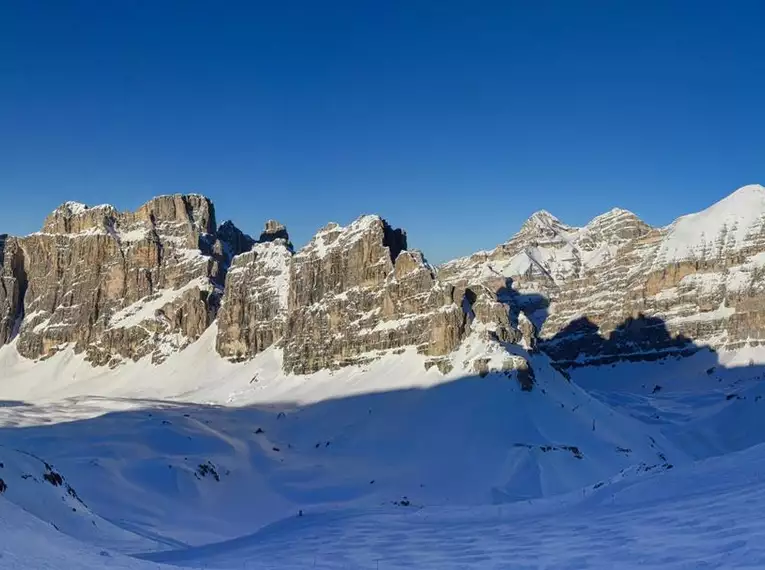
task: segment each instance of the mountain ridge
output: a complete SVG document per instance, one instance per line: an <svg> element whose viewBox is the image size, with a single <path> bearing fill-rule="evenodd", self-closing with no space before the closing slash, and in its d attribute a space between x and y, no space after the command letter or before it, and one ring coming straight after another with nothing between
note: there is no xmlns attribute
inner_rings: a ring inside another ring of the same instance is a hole
<svg viewBox="0 0 765 570"><path fill-rule="evenodd" d="M603 342L623 322L651 318L663 320L670 331L667 348L675 348L674 335L717 349L760 343L765 336L765 289L758 282L765 265L765 187L748 184L700 213L684 215L665 227L653 228L625 209L613 208L579 228L567 225L545 210L536 211L508 241L492 249L432 267L419 250L409 249L405 231L391 227L381 216L364 215L347 225L327 224L304 247L294 250L285 226L271 219L257 241L229 222L217 225L213 202L198 194L157 196L133 212L120 212L106 204L92 207L67 201L46 217L40 233L0 239L0 345L13 340L20 353L29 358L46 358L71 343L97 366L150 356L157 363L196 340L214 321L218 323L217 351L226 358L244 360L275 344L285 349L285 368L300 373L361 363L388 351L414 346L442 370L449 369L448 357L475 329L498 342L537 344L565 368L636 352ZM567 334L568 326L578 319L588 319L593 335ZM518 314L540 330L519 330Z"/></svg>

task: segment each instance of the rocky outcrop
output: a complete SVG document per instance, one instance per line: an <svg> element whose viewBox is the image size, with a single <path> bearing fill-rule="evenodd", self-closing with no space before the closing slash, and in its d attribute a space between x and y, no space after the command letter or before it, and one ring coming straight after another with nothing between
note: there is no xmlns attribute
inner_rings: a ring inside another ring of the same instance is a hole
<svg viewBox="0 0 765 570"><path fill-rule="evenodd" d="M329 224L292 258L289 279L288 319L284 341L284 367L287 372L303 373L364 361L376 352L413 345L424 354L443 355L454 349L465 334L467 318L459 299L454 299L454 288L437 280L421 253L407 250L406 233L392 228L379 216L363 216L347 227Z"/></svg>
<svg viewBox="0 0 765 570"><path fill-rule="evenodd" d="M290 265L293 253L286 228L274 221L269 221L258 243L254 244L249 251L235 257L226 278L224 299L218 317L218 331L216 346L218 353L232 360L239 360L251 357L272 345L283 336L287 319Z"/></svg>
<svg viewBox="0 0 765 570"><path fill-rule="evenodd" d="M687 354L701 345L730 349L765 341L765 284L761 283L765 268L765 188L755 185L744 187L701 213L684 216L665 228L652 228L627 211L614 210L598 217L581 229L567 226L548 213L535 214L511 240L493 250L445 264L438 271L442 279L463 286L490 283L498 277L505 279L519 305L525 299L542 298L547 301L528 310L530 321L540 329L541 346L563 366L603 363L625 358L656 358L670 354Z"/></svg>
<svg viewBox="0 0 765 570"><path fill-rule="evenodd" d="M304 373L367 361L391 349L414 347L421 353L439 358L449 354L466 337L477 312L495 339L510 342L520 338L501 300L482 291L477 295L439 280L420 252L408 249L405 232L393 228L378 216L364 216L344 228L334 223L325 227L302 249L294 254L285 226L270 219L257 242L227 222L216 228L213 204L201 195L157 197L134 212L121 213L111 206L89 207L69 201L50 214L39 233L2 241L2 287L0 291L0 341L5 342L16 336L18 352L29 358L47 357L66 346L73 346L97 366L150 355L155 363L197 339L218 318L216 348L220 354L234 361L250 358L274 344L281 348L286 372ZM437 366L446 371L446 360Z"/></svg>
<svg viewBox="0 0 765 570"><path fill-rule="evenodd" d="M4 235L0 239L0 345L5 344L15 335L20 325L23 314L23 306L22 301L26 286L26 278L23 264L23 260L17 240Z"/></svg>
<svg viewBox="0 0 765 570"><path fill-rule="evenodd" d="M90 207L68 201L46 218L41 232L21 238L0 237L0 344L15 339L20 354L32 358L46 357L70 345L97 365L150 356L156 362L200 337L217 317L216 350L230 360L248 359L273 346L280 348L286 373L305 373L368 361L388 351L400 352L410 346L428 357L425 365L447 372L457 365L480 374L513 372L527 390L534 384L533 370L528 369L528 354L540 349L548 353L559 368L692 353L700 345L733 349L765 340L765 188L748 185L701 213L682 217L666 228L652 228L625 210L613 209L580 228L567 225L545 211L534 214L511 239L492 250L450 262L434 270L419 251L409 249L406 234L377 216L363 216L345 227L329 223L295 254L284 225L269 219L257 242L228 222L217 227L212 202L199 195L163 196L150 201L134 212L119 212L109 205ZM497 354L455 355L469 337L487 340Z"/></svg>
<svg viewBox="0 0 765 570"><path fill-rule="evenodd" d="M228 227L218 236L213 205L207 198L195 194L156 197L133 212L119 213L111 206L90 207L71 202L62 205L46 219L41 232L13 240L13 256L7 243L2 268L4 288L0 301L3 311L2 340L7 341L11 313L19 314L21 305L24 317L18 332L17 348L22 355L31 358L47 357L71 342L77 351L85 351L94 364L116 363L121 358L137 358L151 354L156 362L199 337L215 317L219 298L230 259L242 244L227 241L233 235L241 236Z"/></svg>
<svg viewBox="0 0 765 570"><path fill-rule="evenodd" d="M512 325L507 306L494 294L483 291L476 293L441 282L419 251L409 250L405 233L394 229L379 216L364 216L344 228L333 223L320 230L306 246L293 255L284 226L272 221L268 222L259 242L250 251L235 258L226 281L226 292L218 320L217 351L233 361L248 358L275 344L282 348L285 372L310 373L321 369L363 363L387 351L412 347L426 355L442 357L452 352L470 331L471 323L480 322L492 339L509 342L521 339L522 333ZM445 372L453 366L447 359L435 358L427 362Z"/></svg>

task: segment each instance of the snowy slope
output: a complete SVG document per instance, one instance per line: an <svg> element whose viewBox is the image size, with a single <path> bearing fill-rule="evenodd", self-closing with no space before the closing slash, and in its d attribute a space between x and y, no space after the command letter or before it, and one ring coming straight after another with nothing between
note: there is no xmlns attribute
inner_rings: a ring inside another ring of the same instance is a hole
<svg viewBox="0 0 765 570"><path fill-rule="evenodd" d="M58 531L54 527L0 496L0 567L16 570L59 570L63 569L92 570L101 570L105 568L121 570L168 570L173 567L143 561L91 546L76 540Z"/></svg>
<svg viewBox="0 0 765 570"><path fill-rule="evenodd" d="M369 364L302 376L284 375L279 350L271 348L248 362L233 364L215 355L215 326L185 351L156 366L147 359L113 368L95 368L68 349L40 363L22 359L11 345L0 349L0 475L7 484L0 506L19 530L0 535L0 554L29 568L45 568L56 555L78 567L145 568L156 562L199 568L506 568L508 559L520 567L577 568L647 567L688 568L707 560L718 567L765 562L756 538L763 530L757 514L765 504L758 477L765 458L765 429L760 411L763 352L754 349L715 356L704 355L573 371L571 383L558 373L544 354L530 354L519 347L486 341L476 332L450 357L455 370L444 376L413 350L383 354ZM528 360L536 374L532 391L523 391L513 371L501 371L508 352ZM34 532L54 535L43 549L33 551ZM471 371L476 360L487 361L490 372L483 377ZM67 484L53 485L44 476L54 469Z"/></svg>
<svg viewBox="0 0 765 570"><path fill-rule="evenodd" d="M0 358L13 379L2 382L2 390L26 405L0 408L3 424L17 429L0 429L0 441L35 453L64 470L94 511L107 513L114 524L167 546L194 545L234 538L302 510L331 511L340 508L371 508L405 500L424 505L483 505L547 496L586 486L636 463L655 464L685 461L685 455L655 431L599 402L555 372L542 354L529 357L536 372L536 388L526 393L512 375L496 372L483 378L460 371L444 377L434 369L424 370L424 358L412 352L384 357L363 368L355 367L303 377L286 377L280 371L278 351L267 352L246 364L230 364L212 355L213 334L158 367L139 362L115 370L93 369L69 352L31 366L7 351ZM453 356L456 362L481 354L501 355L497 348L474 339ZM87 532L79 537L106 547L135 550ZM207 476L205 464L218 475Z"/></svg>
<svg viewBox="0 0 765 570"><path fill-rule="evenodd" d="M758 446L747 451L684 467L625 473L597 485L563 497L493 507L400 509L396 511L326 513L296 517L237 540L193 549L147 555L149 559L185 566L212 568L323 568L327 569L426 568L539 568L570 569L654 568L671 569L706 568L760 568L765 562L765 544L760 539L765 530L761 513L765 503L765 446Z"/></svg>
<svg viewBox="0 0 765 570"><path fill-rule="evenodd" d="M741 249L747 245L751 239L762 233L765 228L765 188L760 185L749 185L741 188L705 210L701 212L681 217L671 225L657 252L653 265L661 266L674 262L690 259L712 259L721 257L727 252L731 252Z"/></svg>

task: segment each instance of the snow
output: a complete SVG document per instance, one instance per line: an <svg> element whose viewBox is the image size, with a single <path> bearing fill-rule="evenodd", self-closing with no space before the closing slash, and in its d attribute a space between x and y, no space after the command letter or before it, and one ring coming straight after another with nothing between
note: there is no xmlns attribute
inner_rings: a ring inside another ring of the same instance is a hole
<svg viewBox="0 0 765 570"><path fill-rule="evenodd" d="M130 230L124 231L120 230L117 234L121 242L128 243L140 241L147 238L148 234L147 228L143 227L139 227Z"/></svg>
<svg viewBox="0 0 765 570"><path fill-rule="evenodd" d="M309 244L296 253L296 257L303 255L314 255L321 259L327 256L330 252L339 247L346 248L376 225L380 225L382 221L378 215L363 215L347 226L343 227L335 223L330 223L317 233ZM335 239L327 240L328 235L334 235Z"/></svg>
<svg viewBox="0 0 765 570"><path fill-rule="evenodd" d="M658 250L654 266L664 265L668 263L704 257L711 258L718 257L724 251L734 251L745 245L747 238L763 229L765 210L765 188L759 185L749 185L741 188L702 212L681 217L668 228L668 234L662 242Z"/></svg>
<svg viewBox="0 0 765 570"><path fill-rule="evenodd" d="M177 289L166 289L162 290L155 295L136 302L113 314L109 322L110 328L128 328L140 325L143 321L154 320L156 312L177 299L186 292L195 288L202 290L209 290L211 286L206 278L197 278Z"/></svg>
<svg viewBox="0 0 765 570"><path fill-rule="evenodd" d="M450 358L455 370L443 376L413 347L400 354L371 352L368 364L298 376L283 374L281 350L274 346L247 362L234 364L215 354L216 325L192 345L155 366L147 359L113 368L94 368L69 347L39 363L21 358L13 343L0 349L0 476L8 487L0 496L0 568L160 568L173 567L234 569L521 568L753 568L765 566L765 526L761 514L765 504L765 427L763 423L765 347L747 347L734 352L701 351L688 358L573 369L570 382L556 372L545 355L484 339L478 326ZM507 360L529 360L537 382L531 392L522 392L513 371L501 371ZM82 501L44 480L45 462L63 476ZM126 321L145 311L153 319L153 299L122 316ZM728 317L733 309L724 304L696 318ZM494 371L481 378L471 371L479 359Z"/></svg>
<svg viewBox="0 0 765 570"><path fill-rule="evenodd" d="M183 551L151 555L150 559L206 568L269 568L267 561L278 560L280 568L345 568L364 569L387 568L543 568L568 569L659 568L663 569L761 567L765 558L765 546L759 539L765 529L759 510L765 502L765 486L761 485L765 466L765 446L758 446L750 451L688 467L653 473L627 474L597 489L587 488L576 495L535 502L466 509L448 508L401 508L396 511L324 513L295 518L233 541Z"/></svg>
<svg viewBox="0 0 765 570"><path fill-rule="evenodd" d="M674 325L693 322L710 322L729 318L736 313L735 308L726 306L724 301L715 309L710 311L700 312L684 316L671 318L667 323Z"/></svg>
<svg viewBox="0 0 765 570"><path fill-rule="evenodd" d="M440 268L456 272L455 281L464 277L475 278L485 278L493 276L514 277L523 276L536 272L554 283L560 283L571 278L582 276L586 271L594 270L616 257L618 250L627 240L611 230L621 222L642 223L634 214L626 210L615 208L591 220L585 227L574 227L563 224L560 220L545 210L534 213L523 225L520 231L507 242L488 252L479 252L471 256L449 262Z"/></svg>
<svg viewBox="0 0 765 570"><path fill-rule="evenodd" d="M83 570L101 570L106 567L121 570L169 570L174 567L143 561L98 548L77 540L58 531L50 525L0 496L0 567L17 570L59 570L63 568Z"/></svg>
<svg viewBox="0 0 765 570"><path fill-rule="evenodd" d="M66 209L73 215L77 215L82 213L88 210L88 206L82 203L77 202L73 201L66 201L62 206L62 208Z"/></svg>

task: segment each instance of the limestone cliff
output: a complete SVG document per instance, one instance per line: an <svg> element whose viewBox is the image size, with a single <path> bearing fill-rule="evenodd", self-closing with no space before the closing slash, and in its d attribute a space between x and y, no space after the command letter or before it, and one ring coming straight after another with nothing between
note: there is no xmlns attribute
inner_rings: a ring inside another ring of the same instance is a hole
<svg viewBox="0 0 765 570"><path fill-rule="evenodd" d="M295 253L284 225L270 219L256 241L227 221L218 228L211 200L199 195L161 196L132 212L119 212L111 206L88 207L69 201L46 218L41 231L25 237L0 236L0 345L14 339L19 353L30 358L46 357L69 345L98 365L151 356L155 362L195 341L217 319L216 349L230 360L248 359L273 346L280 348L286 373L304 373L364 362L383 353L411 347L430 357L426 364L447 371L455 362L455 351L470 335L481 335L514 358L490 360L475 354L462 363L483 375L491 367L523 369L523 351L545 350L560 367L689 353L701 345L733 349L765 340L765 187L747 185L701 213L683 216L665 228L653 228L628 211L613 209L582 227L568 226L544 210L533 215L511 239L493 249L432 268L420 252L409 248L406 235L378 216L363 216L346 226L328 224ZM533 371L525 376L533 384Z"/></svg>
<svg viewBox="0 0 765 570"><path fill-rule="evenodd" d="M293 257L291 266L287 325L284 344L284 366L287 371L305 373L328 367L359 362L377 351L413 346L428 355L443 355L454 349L465 333L466 317L459 300L454 299L454 288L438 281L420 252L407 250L406 233L392 228L379 216L363 216L345 228L330 223Z"/></svg>
<svg viewBox="0 0 765 570"><path fill-rule="evenodd" d="M116 363L121 358L135 359L151 354L155 362L199 337L215 317L218 302L230 257L237 253L238 244L224 243L218 238L213 204L206 198L195 194L156 197L133 212L121 213L109 205L90 207L69 201L56 209L45 221L41 232L21 238L11 238L5 242L0 293L0 340L8 342L15 322L23 315L18 332L17 348L22 355L31 358L47 357L71 342L77 351L85 351L94 364Z"/></svg>

